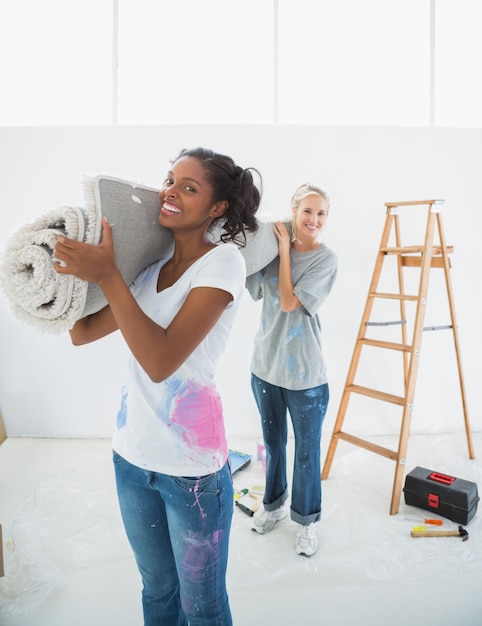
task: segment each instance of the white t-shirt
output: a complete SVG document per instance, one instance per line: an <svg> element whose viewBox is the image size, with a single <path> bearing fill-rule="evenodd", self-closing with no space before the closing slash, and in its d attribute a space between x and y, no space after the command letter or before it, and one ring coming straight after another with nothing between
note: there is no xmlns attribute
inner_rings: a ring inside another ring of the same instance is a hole
<svg viewBox="0 0 482 626"><path fill-rule="evenodd" d="M244 290L246 267L242 255L233 243L220 244L195 262L172 286L157 294L157 282L159 271L168 258L164 258L144 270L133 284L132 291L142 310L162 327L167 328L183 304L190 290L196 287L210 287L222 289L232 294L233 298L214 327L178 370L161 383L153 383L132 354L130 358L126 383L122 391L122 398L113 439L113 449L135 466L170 475L185 476L200 476L215 472L225 465L228 454L222 405L215 383L216 366L223 351Z"/></svg>

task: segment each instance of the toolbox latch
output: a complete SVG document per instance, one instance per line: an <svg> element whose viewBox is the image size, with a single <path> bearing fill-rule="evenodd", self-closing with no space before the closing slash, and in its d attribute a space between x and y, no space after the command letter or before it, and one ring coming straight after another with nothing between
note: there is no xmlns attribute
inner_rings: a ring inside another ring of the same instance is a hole
<svg viewBox="0 0 482 626"><path fill-rule="evenodd" d="M439 504L439 496L435 494L428 494L428 505L434 508L438 508Z"/></svg>
<svg viewBox="0 0 482 626"><path fill-rule="evenodd" d="M456 478L436 472L433 472L429 475L429 479L433 480L433 481L441 483L445 485L452 485Z"/></svg>

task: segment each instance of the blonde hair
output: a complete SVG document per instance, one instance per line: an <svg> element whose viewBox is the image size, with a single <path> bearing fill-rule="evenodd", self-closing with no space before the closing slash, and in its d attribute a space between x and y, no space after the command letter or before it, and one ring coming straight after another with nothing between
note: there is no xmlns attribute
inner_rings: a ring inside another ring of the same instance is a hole
<svg viewBox="0 0 482 626"><path fill-rule="evenodd" d="M291 209L297 209L301 201L309 195L317 195L322 197L325 201L327 205L327 212L329 212L330 202L328 194L322 189L320 187L309 182L305 182L298 186L291 198ZM293 214L291 223L292 229L292 233L291 242L293 243L297 241L296 234L295 219Z"/></svg>

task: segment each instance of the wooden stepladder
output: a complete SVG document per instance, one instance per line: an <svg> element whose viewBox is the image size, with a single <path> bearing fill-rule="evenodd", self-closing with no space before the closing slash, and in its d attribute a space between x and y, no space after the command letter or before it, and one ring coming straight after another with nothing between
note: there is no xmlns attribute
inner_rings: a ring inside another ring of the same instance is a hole
<svg viewBox="0 0 482 626"><path fill-rule="evenodd" d="M334 457L338 442L342 440L393 460L396 464L390 509L390 514L396 514L399 508L416 384L423 330L451 330L453 335L469 453L470 459L474 457L461 361L461 357L450 272L450 258L453 248L446 245L441 215L442 200L427 200L391 203L386 203L386 220L364 311L332 435L321 476L323 480L328 477ZM401 424L397 450L392 450L343 431L343 425L349 402L353 395L381 401L402 409ZM401 354L403 377L396 393L388 393L357 383L362 355L366 349L388 351L392 358L400 359ZM433 268L443 269L451 324L437 327L424 327L430 273ZM401 241L400 210L408 211L408 206L413 206L417 212L420 206L429 206L423 245L403 247ZM392 269L398 279L398 291L383 289L382 281L386 276L387 263L392 263ZM385 311L395 305L396 315L400 314L400 320L378 322L373 320L375 311ZM416 275L411 294L407 290L408 283L405 268L415 268ZM388 341L385 335L380 338L380 332L393 334L395 328L402 329L393 341ZM438 243L436 243L436 231L438 231Z"/></svg>

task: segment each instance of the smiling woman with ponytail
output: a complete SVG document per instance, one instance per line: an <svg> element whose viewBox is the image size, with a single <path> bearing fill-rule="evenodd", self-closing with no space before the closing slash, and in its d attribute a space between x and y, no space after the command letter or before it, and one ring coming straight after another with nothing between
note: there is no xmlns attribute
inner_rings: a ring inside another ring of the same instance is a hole
<svg viewBox="0 0 482 626"><path fill-rule="evenodd" d="M182 151L172 163L161 188L159 223L172 231L175 248L141 273L131 286L127 286L117 266L110 225L104 218L102 243L95 246L59 236L55 249L59 274L72 274L100 286L108 303L105 309L77 321L70 332L74 345L85 344L120 330L131 352L113 439L113 455L118 495L123 522L143 581L142 600L145 626L231 626L232 620L225 580L233 505L233 490L221 398L215 384L216 367L228 338L245 287L246 265L238 248L246 239L246 232L256 232L260 192L254 184L252 170L239 168L231 158L203 147ZM218 224L226 231L216 245L209 232Z"/></svg>

